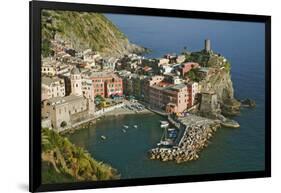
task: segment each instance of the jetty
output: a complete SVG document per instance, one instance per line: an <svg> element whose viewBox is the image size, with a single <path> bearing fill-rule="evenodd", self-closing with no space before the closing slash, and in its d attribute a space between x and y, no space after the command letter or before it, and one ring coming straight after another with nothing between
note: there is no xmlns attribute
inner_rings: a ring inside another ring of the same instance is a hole
<svg viewBox="0 0 281 193"><path fill-rule="evenodd" d="M157 159L163 161L175 161L176 163L180 163L188 161L195 160L199 158L199 152L205 147L207 147L209 140L213 135L213 134L220 126L220 120L214 120L194 115L190 114L190 115L183 117L174 117L168 116L168 119L171 124L178 129L177 137L172 146L163 145L162 142L158 147L154 148L149 151L149 155L150 159Z"/></svg>

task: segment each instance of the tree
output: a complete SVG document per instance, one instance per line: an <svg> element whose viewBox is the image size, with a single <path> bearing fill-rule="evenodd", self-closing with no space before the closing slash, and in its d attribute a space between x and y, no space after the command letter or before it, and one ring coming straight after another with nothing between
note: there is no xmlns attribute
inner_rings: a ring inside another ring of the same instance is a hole
<svg viewBox="0 0 281 193"><path fill-rule="evenodd" d="M200 78L199 80L198 69L196 68L194 68L190 70L185 76L186 76L193 81L198 82L199 82Z"/></svg>
<svg viewBox="0 0 281 193"><path fill-rule="evenodd" d="M43 57L47 57L51 55L52 53L51 46L51 42L49 40L45 39L43 39L42 42L42 53Z"/></svg>
<svg viewBox="0 0 281 193"><path fill-rule="evenodd" d="M64 121L62 121L60 125L62 128L63 126L63 128L67 126L67 123Z"/></svg>

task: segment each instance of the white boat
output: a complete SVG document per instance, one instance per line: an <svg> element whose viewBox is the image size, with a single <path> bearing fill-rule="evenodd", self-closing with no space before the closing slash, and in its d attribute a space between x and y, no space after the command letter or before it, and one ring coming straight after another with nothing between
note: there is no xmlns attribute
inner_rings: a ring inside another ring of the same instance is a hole
<svg viewBox="0 0 281 193"><path fill-rule="evenodd" d="M171 144L167 141L159 141L161 142L157 144L158 146L163 145L167 145Z"/></svg>
<svg viewBox="0 0 281 193"><path fill-rule="evenodd" d="M125 133L126 133L126 130L124 129L121 130Z"/></svg>
<svg viewBox="0 0 281 193"><path fill-rule="evenodd" d="M106 138L107 137L103 135L102 134L101 139L105 140Z"/></svg>
<svg viewBox="0 0 281 193"><path fill-rule="evenodd" d="M134 128L138 128L138 126L136 125L134 125Z"/></svg>
<svg viewBox="0 0 281 193"><path fill-rule="evenodd" d="M123 127L127 129L128 128L130 127L126 125L123 125Z"/></svg>
<svg viewBox="0 0 281 193"><path fill-rule="evenodd" d="M165 128L169 126L169 122L167 121L160 121L161 125L160 126L161 128Z"/></svg>

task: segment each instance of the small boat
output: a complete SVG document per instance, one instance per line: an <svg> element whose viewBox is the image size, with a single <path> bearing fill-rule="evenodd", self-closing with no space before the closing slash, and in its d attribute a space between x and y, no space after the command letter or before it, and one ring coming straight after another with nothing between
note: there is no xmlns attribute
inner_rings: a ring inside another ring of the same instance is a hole
<svg viewBox="0 0 281 193"><path fill-rule="evenodd" d="M105 140L106 138L107 137L103 135L102 134L101 139Z"/></svg>
<svg viewBox="0 0 281 193"><path fill-rule="evenodd" d="M160 121L161 126L160 124L161 129L162 128L165 128L169 126L169 122L167 121Z"/></svg>
<svg viewBox="0 0 281 193"><path fill-rule="evenodd" d="M138 128L138 126L136 125L134 125L134 128Z"/></svg>
<svg viewBox="0 0 281 193"><path fill-rule="evenodd" d="M129 128L129 126L127 125L123 125L124 128Z"/></svg>
<svg viewBox="0 0 281 193"><path fill-rule="evenodd" d="M126 133L126 130L124 129L122 129L123 133Z"/></svg>
<svg viewBox="0 0 281 193"><path fill-rule="evenodd" d="M163 145L167 145L171 144L167 141L160 141L160 143L157 143L158 146Z"/></svg>

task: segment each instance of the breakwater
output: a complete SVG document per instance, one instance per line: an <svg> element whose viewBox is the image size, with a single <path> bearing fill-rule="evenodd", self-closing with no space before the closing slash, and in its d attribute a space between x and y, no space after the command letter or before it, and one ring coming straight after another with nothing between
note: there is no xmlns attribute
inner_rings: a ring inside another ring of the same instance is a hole
<svg viewBox="0 0 281 193"><path fill-rule="evenodd" d="M150 159L157 159L163 161L175 161L176 163L180 163L188 161L195 160L199 158L199 152L205 147L207 147L209 140L220 125L220 121L208 119L194 115L190 115L180 118L168 118L169 122L179 129L179 133L177 143L171 147L161 146L154 148L149 151L149 155Z"/></svg>

